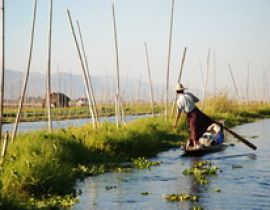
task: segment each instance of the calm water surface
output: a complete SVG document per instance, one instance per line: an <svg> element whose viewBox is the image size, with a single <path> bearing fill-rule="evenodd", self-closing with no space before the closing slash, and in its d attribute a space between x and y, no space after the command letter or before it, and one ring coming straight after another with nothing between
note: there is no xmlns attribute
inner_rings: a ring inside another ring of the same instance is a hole
<svg viewBox="0 0 270 210"><path fill-rule="evenodd" d="M88 123L92 123L92 122L91 118L87 118L83 119L73 119L69 120L53 121L52 124L53 128L64 128L72 126L81 126L84 124ZM25 132L34 130L38 130L47 129L48 125L47 121L40 121L38 122L23 122L19 123L18 130L18 132ZM126 121L129 121L140 118L151 116L152 115L135 115L133 116L126 116ZM111 117L101 117L100 120L101 122L105 122L105 121L109 122L113 122L115 121L115 117L113 116ZM12 123L8 124L4 124L3 126L3 130L6 131L11 131L13 128L14 124Z"/></svg>
<svg viewBox="0 0 270 210"><path fill-rule="evenodd" d="M103 210L161 210L168 209L173 210L180 209L187 210L194 206L200 206L208 210L270 210L270 134L268 130L270 127L270 120L265 120L256 123L248 124L233 128L238 133L247 136L259 136L254 139L249 139L259 148L255 152L242 143L235 143L235 146L231 146L221 152L195 158L181 156L182 152L178 149L160 153L154 160L163 162L160 166L147 170L134 170L128 173L109 173L94 177L87 178L84 182L78 183L77 187L82 193L80 196L80 202L74 206L73 210L86 210L90 209ZM196 184L192 178L182 174L183 170L192 166L193 162L202 159L209 160L223 171L216 176L209 177L209 185L203 186ZM172 203L165 200L164 195L171 193L190 193L200 196L200 201L195 203L187 202ZM142 191L151 193L145 197L141 195ZM115 186L115 188L106 191L106 186ZM220 193L214 192L215 187L222 189ZM232 166L241 166L241 168L235 168Z"/></svg>

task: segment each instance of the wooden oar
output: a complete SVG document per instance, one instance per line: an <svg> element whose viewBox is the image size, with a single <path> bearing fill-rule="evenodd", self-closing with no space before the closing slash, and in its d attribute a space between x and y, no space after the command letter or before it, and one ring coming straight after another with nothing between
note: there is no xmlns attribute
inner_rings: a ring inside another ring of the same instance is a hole
<svg viewBox="0 0 270 210"><path fill-rule="evenodd" d="M221 127L228 131L228 132L236 138L238 139L245 144L254 150L258 149L257 148L256 146L241 136L228 128L221 123L216 121L212 119L213 122L217 124Z"/></svg>

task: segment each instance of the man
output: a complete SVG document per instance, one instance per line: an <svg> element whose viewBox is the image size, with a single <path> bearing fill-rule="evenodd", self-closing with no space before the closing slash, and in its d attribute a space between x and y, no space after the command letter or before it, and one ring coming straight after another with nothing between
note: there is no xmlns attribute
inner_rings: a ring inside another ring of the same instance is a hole
<svg viewBox="0 0 270 210"><path fill-rule="evenodd" d="M181 113L184 112L186 115L186 120L189 127L190 132L190 136L189 140L188 145L195 148L199 148L199 140L200 138L207 129L213 122L213 121L196 107L195 103L199 102L199 100L197 97L190 93L185 93L185 89L183 85L178 83L177 83L176 87L177 99L177 105L178 107L175 121L173 126L176 127L179 119L181 117Z"/></svg>

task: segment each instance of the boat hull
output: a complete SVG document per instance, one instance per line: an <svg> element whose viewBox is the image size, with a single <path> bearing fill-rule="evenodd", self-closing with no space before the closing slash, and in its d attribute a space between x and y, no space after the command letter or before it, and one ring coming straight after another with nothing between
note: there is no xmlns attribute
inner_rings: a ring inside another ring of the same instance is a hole
<svg viewBox="0 0 270 210"><path fill-rule="evenodd" d="M217 145L208 147L199 148L197 149L182 147L184 157L185 156L200 156L205 155L211 153L219 152L224 150L227 146L223 144L219 144L221 145Z"/></svg>

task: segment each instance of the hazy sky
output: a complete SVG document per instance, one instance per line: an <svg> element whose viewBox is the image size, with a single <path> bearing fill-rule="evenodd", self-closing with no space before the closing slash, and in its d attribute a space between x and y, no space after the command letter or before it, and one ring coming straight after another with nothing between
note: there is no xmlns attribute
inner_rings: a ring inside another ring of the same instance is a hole
<svg viewBox="0 0 270 210"><path fill-rule="evenodd" d="M185 85L194 88L202 88L202 82L199 64L201 61L205 72L208 46L211 48L211 68L209 74L209 89L213 89L213 50L216 55L216 79L218 88L233 87L227 65L230 61L238 87L244 89L246 85L247 71L247 63L250 62L251 86L262 86L264 82L263 78L270 77L270 0L175 0L175 9L170 80L170 84L174 86L179 68L183 49L186 45L188 49L182 81ZM146 63L143 44L145 40L148 44L151 69L154 83L165 83L165 72L167 64L169 27L171 0L114 0L115 5L119 43L120 73L122 77L137 78L141 77L147 82ZM97 75L115 75L115 65L112 12L112 0L54 0L53 39L53 72L57 72L58 64L61 71L77 74L82 74L67 18L66 9L70 9L74 20L79 20L83 34L92 74ZM27 61L32 15L33 0L7 0L6 5L6 68L25 71ZM46 73L47 49L48 13L48 0L38 0L38 13L32 70Z"/></svg>

